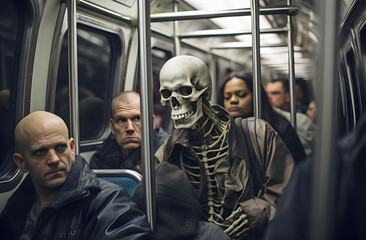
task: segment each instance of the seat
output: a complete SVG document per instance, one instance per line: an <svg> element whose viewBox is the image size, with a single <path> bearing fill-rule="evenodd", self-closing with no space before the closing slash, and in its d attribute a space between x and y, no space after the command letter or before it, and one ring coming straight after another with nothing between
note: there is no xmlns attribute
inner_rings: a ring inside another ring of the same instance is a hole
<svg viewBox="0 0 366 240"><path fill-rule="evenodd" d="M138 184L141 180L141 174L133 170L127 169L93 169L94 173L98 176L97 177L105 180L115 184L123 188L132 197Z"/></svg>

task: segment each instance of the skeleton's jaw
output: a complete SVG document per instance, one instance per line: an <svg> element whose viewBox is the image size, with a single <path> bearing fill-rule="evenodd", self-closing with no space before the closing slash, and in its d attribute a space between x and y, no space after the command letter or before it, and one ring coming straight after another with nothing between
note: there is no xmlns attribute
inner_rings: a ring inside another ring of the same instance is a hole
<svg viewBox="0 0 366 240"><path fill-rule="evenodd" d="M171 113L171 117L173 121L175 129L191 128L203 115L202 106L202 98L199 98L196 103L197 104L191 104L196 107L194 107L190 110L186 112L182 113L173 111Z"/></svg>

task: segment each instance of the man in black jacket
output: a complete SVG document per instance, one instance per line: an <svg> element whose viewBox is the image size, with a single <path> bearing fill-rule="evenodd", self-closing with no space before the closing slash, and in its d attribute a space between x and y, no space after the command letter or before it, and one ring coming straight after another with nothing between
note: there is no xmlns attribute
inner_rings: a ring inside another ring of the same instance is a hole
<svg viewBox="0 0 366 240"><path fill-rule="evenodd" d="M69 139L67 127L61 118L49 112L38 111L30 114L21 120L15 130L16 151L13 156L14 161L20 170L28 175L18 189L10 198L0 217L0 239L127 239L152 239L152 233L146 217L123 189L113 184L97 178L88 166L86 162L81 156L75 155L75 142L73 138Z"/></svg>
<svg viewBox="0 0 366 240"><path fill-rule="evenodd" d="M131 169L141 173L142 172L141 165L141 152L140 148L142 139L141 132L141 125L140 118L141 114L140 109L140 97L139 93L132 91L125 91L117 95L113 100L111 106L112 114L110 122L111 135L104 141L102 145L93 156L90 162L91 169ZM154 130L154 138L155 142L154 151L158 149L169 135L163 129L159 128Z"/></svg>

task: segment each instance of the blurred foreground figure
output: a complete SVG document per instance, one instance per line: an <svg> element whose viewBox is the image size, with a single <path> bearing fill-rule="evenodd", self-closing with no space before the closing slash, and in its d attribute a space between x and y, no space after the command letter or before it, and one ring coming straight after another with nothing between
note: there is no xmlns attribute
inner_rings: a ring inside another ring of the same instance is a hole
<svg viewBox="0 0 366 240"><path fill-rule="evenodd" d="M338 178L335 184L337 189L336 199L335 220L333 226L333 239L338 240L348 239L357 240L365 239L366 233L365 224L366 226L366 172L365 168L366 144L366 113L361 117L354 132L343 139L338 143L337 155L341 159L333 159L340 162L337 174ZM297 167L279 203L278 209L275 218L269 223L264 240L290 240L294 239L301 240L309 239L309 232L311 205L310 203L312 198L311 193L312 179L313 159L309 159Z"/></svg>
<svg viewBox="0 0 366 240"><path fill-rule="evenodd" d="M230 239L219 226L202 220L202 216L201 207L196 197L195 190L188 180L184 172L177 166L164 161L162 164L157 165L155 174L156 178L156 201L157 205L156 214L156 225L154 233L157 240L228 240ZM133 198L141 209L146 212L145 198L142 181L138 186L134 195Z"/></svg>
<svg viewBox="0 0 366 240"><path fill-rule="evenodd" d="M17 239L83 239L87 240L94 239L152 239L150 226L145 216L124 190L116 185L97 178L83 158L75 153L75 142L73 138L69 139L67 126L60 117L48 112L38 111L30 114L20 121L15 130L16 153L12 156L14 161L22 173L29 173L21 185L9 199L0 217L0 239L8 240Z"/></svg>
<svg viewBox="0 0 366 240"><path fill-rule="evenodd" d="M292 157L282 140L269 124L261 119L249 118L247 120L251 142L254 149L248 149L246 145L240 119L237 123L226 110L219 106L211 106L209 102L211 97L211 78L206 64L198 58L183 55L175 57L166 62L160 73L161 104L169 107L175 128L172 134L157 152L156 156L159 162L167 161L178 166L184 171L195 190L205 218L209 221L222 227L232 239L254 239L261 236L267 223L274 215L276 207L276 201L281 194L291 175L294 164ZM256 159L252 167L250 164L250 150L253 150ZM250 169L257 169L256 174ZM259 185L260 191L256 190Z"/></svg>

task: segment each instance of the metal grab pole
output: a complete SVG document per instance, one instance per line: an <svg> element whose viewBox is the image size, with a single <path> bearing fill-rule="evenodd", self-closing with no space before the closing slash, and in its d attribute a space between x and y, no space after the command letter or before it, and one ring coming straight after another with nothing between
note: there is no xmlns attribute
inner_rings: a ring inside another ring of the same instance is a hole
<svg viewBox="0 0 366 240"><path fill-rule="evenodd" d="M150 1L140 0L138 2L138 23L139 45L139 60L141 95L141 109L142 131L142 147L141 147L143 163L143 171L144 175L143 179L144 183L144 188L146 199L146 205L147 217L153 231L155 227L155 178L154 155L153 148L154 144L152 118L153 114L152 79L151 42L150 44L151 37L150 28Z"/></svg>
<svg viewBox="0 0 366 240"><path fill-rule="evenodd" d="M79 132L79 119L78 112L79 114L78 87L78 73L77 48L77 39L76 16L76 0L67 0L68 20L68 68L69 90L69 109L71 110L70 115L70 127L71 137L73 137L75 141L75 150L76 154L79 154L80 139Z"/></svg>
<svg viewBox="0 0 366 240"><path fill-rule="evenodd" d="M290 103L290 108L291 112L290 117L290 121L295 130L296 130L297 125L296 120L296 104L295 83L295 72L294 59L293 34L293 30L292 17L289 15L287 16L288 32L287 36L288 40L288 55L289 75L289 89L291 102ZM287 0L287 3L290 7L291 3L291 0Z"/></svg>
<svg viewBox="0 0 366 240"><path fill-rule="evenodd" d="M179 36L179 23L178 21L174 21L173 23L173 27L174 45L174 55L176 56L180 55L181 49L180 40L178 34ZM174 1L173 4L173 11L176 12L178 11L178 1Z"/></svg>
<svg viewBox="0 0 366 240"><path fill-rule="evenodd" d="M253 91L254 97L253 95L254 103L254 116L258 118L262 117L261 116L261 78L260 47L259 24L259 1L257 0L251 0L251 8L252 30L252 40L253 72Z"/></svg>
<svg viewBox="0 0 366 240"><path fill-rule="evenodd" d="M334 232L335 228L337 191L337 172L339 164L339 159L337 159L336 144L337 128L336 119L336 109L338 86L339 88L337 63L339 50L338 45L338 11L339 1L335 0L317 1L320 10L319 13L321 23L320 28L321 39L320 44L319 74L317 80L319 113L318 124L318 133L315 151L315 158L313 162L312 187L311 211L309 240L327 240L335 239Z"/></svg>

